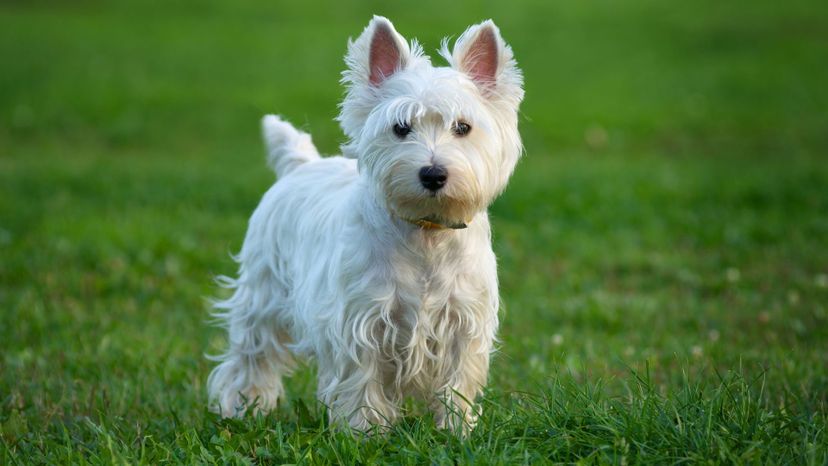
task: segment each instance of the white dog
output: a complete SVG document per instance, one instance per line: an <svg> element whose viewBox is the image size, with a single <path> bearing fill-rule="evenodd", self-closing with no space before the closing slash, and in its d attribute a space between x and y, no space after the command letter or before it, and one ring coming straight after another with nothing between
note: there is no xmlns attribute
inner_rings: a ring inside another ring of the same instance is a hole
<svg viewBox="0 0 828 466"><path fill-rule="evenodd" d="M235 293L216 305L229 333L229 347L207 381L213 406L224 416L240 415L249 405L265 411L273 409L283 393L282 377L291 373L296 356L315 357L318 363L318 398L329 408L332 420L363 430L395 422L404 396L414 396L428 401L440 427L467 430L477 419L473 402L485 386L498 323L498 285L487 208L505 187L522 151L516 115L523 96L522 75L496 26L489 20L466 30L450 53L445 40L440 53L451 66L435 68L415 40L409 45L386 18L376 16L356 41L349 43L343 82L348 87L338 120L349 139L341 157L321 158L309 137L275 115L264 117L263 126L269 161L279 177L253 213L240 255L239 279L222 279Z"/></svg>

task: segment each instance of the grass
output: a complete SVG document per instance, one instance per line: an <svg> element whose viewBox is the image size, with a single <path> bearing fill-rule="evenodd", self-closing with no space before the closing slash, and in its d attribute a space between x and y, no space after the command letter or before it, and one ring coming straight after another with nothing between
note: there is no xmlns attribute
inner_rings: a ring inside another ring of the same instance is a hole
<svg viewBox="0 0 828 466"><path fill-rule="evenodd" d="M828 7L815 1L677 4L649 0L570 2L421 1L416 5L319 5L313 8L258 2L89 2L7 2L0 5L0 366L0 463L482 463L777 463L822 465L828 462L828 96L828 68L824 66ZM218 293L211 277L234 272L229 254L239 248L249 214L273 178L264 166L256 122L262 113L277 111L312 132L319 147L332 154L342 139L334 122L345 39L358 33L374 12L390 16L404 36L417 37L432 51L442 35L458 35L469 23L494 17L525 71L527 93L520 123L527 151L506 193L491 208L504 302L500 350L494 361L480 426L465 441L438 430L415 408L389 435L366 438L329 430L315 400L312 363L289 381L289 400L272 416L221 421L205 410L205 380L211 366L202 355L222 347L222 331L209 326L205 298Z"/></svg>

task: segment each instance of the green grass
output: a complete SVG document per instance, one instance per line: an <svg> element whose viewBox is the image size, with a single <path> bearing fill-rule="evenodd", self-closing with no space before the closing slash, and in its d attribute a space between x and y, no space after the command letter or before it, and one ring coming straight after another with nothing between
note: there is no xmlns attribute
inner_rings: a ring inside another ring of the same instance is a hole
<svg viewBox="0 0 828 466"><path fill-rule="evenodd" d="M779 463L825 465L828 461L828 90L827 44L828 8L824 2L683 3L637 0L632 2L460 1L302 7L265 2L88 2L11 1L0 7L0 463L426 463ZM433 52L443 35L458 35L467 25L492 16L513 48L526 76L526 98L520 121L527 151L506 193L491 208L504 304L501 337L479 427L464 441L439 430L416 408L387 435L367 438L329 429L315 400L312 364L288 381L289 400L272 416L221 421L206 411L205 381L211 366L202 355L222 348L224 334L209 324L207 298L218 293L211 278L235 271L229 254L239 248L248 217L273 178L264 165L257 120L265 112L279 112L311 132L322 151L335 152L342 138L334 121L345 40L361 31L373 12L390 16L404 36L417 37Z"/></svg>

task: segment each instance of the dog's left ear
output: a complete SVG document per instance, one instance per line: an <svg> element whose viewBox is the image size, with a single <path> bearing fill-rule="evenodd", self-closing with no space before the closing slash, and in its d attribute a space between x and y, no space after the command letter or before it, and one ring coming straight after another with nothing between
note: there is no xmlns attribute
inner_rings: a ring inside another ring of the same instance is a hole
<svg viewBox="0 0 828 466"><path fill-rule="evenodd" d="M498 27L490 19L467 29L456 42L452 53L448 54L447 45L444 43L441 53L450 63L453 68L468 75L486 97L495 99L500 98L505 98L517 105L523 99L523 81L522 74L514 59L512 50L501 37Z"/></svg>

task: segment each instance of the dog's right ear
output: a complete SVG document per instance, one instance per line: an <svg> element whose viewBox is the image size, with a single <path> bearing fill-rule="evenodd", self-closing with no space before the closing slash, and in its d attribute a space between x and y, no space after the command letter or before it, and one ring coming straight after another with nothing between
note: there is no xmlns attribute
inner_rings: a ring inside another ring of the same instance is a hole
<svg viewBox="0 0 828 466"><path fill-rule="evenodd" d="M394 28L389 19L375 15L361 35L354 41L349 40L347 53L345 59L348 68L343 72L341 82L346 86L346 95L340 106L340 113L337 119L349 140L342 148L343 156L350 158L357 158L359 137L371 112L379 102L380 96L379 90L387 79L396 73L412 65L417 60L422 58L422 50L415 42L410 46L406 41Z"/></svg>
<svg viewBox="0 0 828 466"><path fill-rule="evenodd" d="M375 16L356 41L349 41L346 62L348 69L343 75L343 81L351 85L368 85L377 87L381 85L383 81L398 71L405 68L411 57L411 52L409 46L403 37L394 29L393 25L387 18L380 16Z"/></svg>

